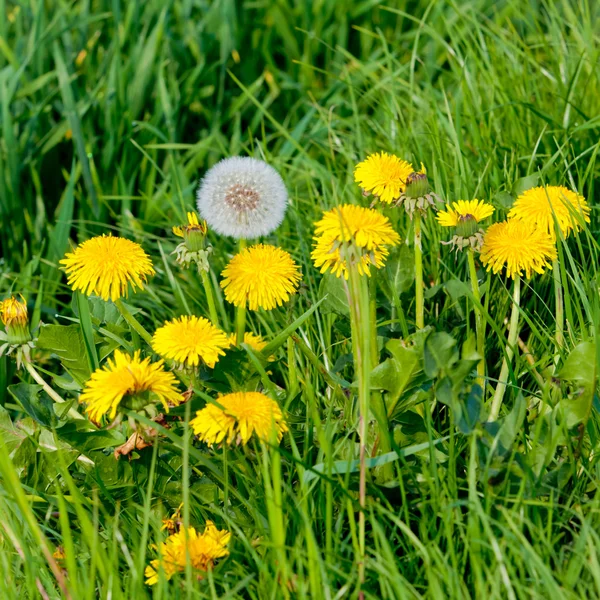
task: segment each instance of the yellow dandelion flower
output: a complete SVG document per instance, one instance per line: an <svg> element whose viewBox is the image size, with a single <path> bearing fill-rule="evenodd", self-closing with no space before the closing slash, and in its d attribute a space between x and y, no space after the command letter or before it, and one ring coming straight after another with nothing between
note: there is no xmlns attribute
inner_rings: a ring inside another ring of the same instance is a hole
<svg viewBox="0 0 600 600"><path fill-rule="evenodd" d="M79 398L79 402L87 404L86 411L93 422L98 423L103 416L108 414L111 420L116 416L117 408L123 402L135 409L146 405L151 401L146 393L154 394L168 413L169 405L177 405L183 402L184 398L176 387L177 380L172 373L164 370L162 360L152 364L149 358L141 360L139 351L135 352L133 357L119 350L115 350L113 358L108 360L105 366L96 370L91 376Z"/></svg>
<svg viewBox="0 0 600 600"><path fill-rule="evenodd" d="M209 367L213 369L220 356L225 354L224 350L230 345L227 335L216 327L207 318L192 316L183 316L167 322L161 327L156 330L152 340L152 347L163 358L172 360L184 367L196 367L202 361Z"/></svg>
<svg viewBox="0 0 600 600"><path fill-rule="evenodd" d="M493 206L480 200L475 199L473 200L461 200L452 203L452 206L448 205L445 210L440 211L437 215L437 219L440 224L445 227L456 227L463 221L471 219L478 223L484 220L493 214L495 210Z"/></svg>
<svg viewBox="0 0 600 600"><path fill-rule="evenodd" d="M6 299L0 303L0 318L2 322L7 328L13 326L26 326L28 323L28 316L27 305L22 295L20 302L17 298L13 297Z"/></svg>
<svg viewBox="0 0 600 600"><path fill-rule="evenodd" d="M528 190L519 195L508 214L509 218L519 219L535 225L548 232L552 239L556 239L555 224L555 217L562 234L566 239L572 231L581 229L581 216L586 222L590 222L590 208L583 196L574 192L563 186L549 186L545 187L536 187Z"/></svg>
<svg viewBox="0 0 600 600"><path fill-rule="evenodd" d="M248 331L244 333L244 338L243 342L249 346L257 352L261 352L267 343L261 336ZM229 342L231 346L236 346L237 343L235 334L230 334L228 338Z"/></svg>
<svg viewBox="0 0 600 600"><path fill-rule="evenodd" d="M138 243L124 238L102 235L88 240L79 245L72 253L67 253L60 262L68 276L68 283L73 290L79 290L88 295L96 294L105 300L110 299L114 301L126 295L130 284L133 289L142 288L147 276L155 274L151 260Z"/></svg>
<svg viewBox="0 0 600 600"><path fill-rule="evenodd" d="M60 562L66 559L66 554L63 546L58 545L52 555L52 557L56 560Z"/></svg>
<svg viewBox="0 0 600 600"><path fill-rule="evenodd" d="M188 225L174 226L172 227L172 231L176 236L184 238L186 233L188 233L192 231L201 233L202 235L206 235L207 231L207 225L205 220L199 221L198 216L193 212L188 212L187 215L188 221Z"/></svg>
<svg viewBox="0 0 600 600"><path fill-rule="evenodd" d="M247 306L251 310L263 309L270 310L288 301L291 294L296 292L301 276L299 268L288 252L274 246L263 244L258 244L243 250L232 259L222 272L223 279L220 285L224 290L226 299L237 307Z"/></svg>
<svg viewBox="0 0 600 600"><path fill-rule="evenodd" d="M194 527L183 529L169 536L165 542L160 543L158 549L159 559L154 560L145 568L146 585L155 585L159 580L159 574L162 569L166 579L170 580L174 575L185 571L188 557L192 568L200 579L207 570L211 569L217 560L228 556L230 552L227 548L232 534L226 530L218 530L212 521L207 521L204 533L200 534Z"/></svg>
<svg viewBox="0 0 600 600"><path fill-rule="evenodd" d="M178 531L179 531L182 521L181 511L183 506L183 502L179 506L171 516L162 519L162 524L161 531L166 529L170 535Z"/></svg>
<svg viewBox="0 0 600 600"><path fill-rule="evenodd" d="M372 194L377 197L383 202L388 204L399 198L401 194L405 189L407 179L414 171L412 165L394 155L383 152L371 154L363 161L356 165L354 173L355 180L363 190L366 195Z"/></svg>
<svg viewBox="0 0 600 600"><path fill-rule="evenodd" d="M533 272L541 273L550 266L550 262L557 257L555 244L548 233L524 221L512 219L491 225L485 233L480 257L483 265L497 275L505 266L507 276L513 278L525 272L526 277L530 278Z"/></svg>
<svg viewBox="0 0 600 600"><path fill-rule="evenodd" d="M322 219L315 224L314 249L311 255L315 265L323 273L329 270L338 277L343 276L348 279L348 262L356 264L360 274L370 275L370 266L383 267L389 252L387 247L397 245L401 238L393 229L388 219L376 210L348 204L342 205L324 213Z"/></svg>
<svg viewBox="0 0 600 600"><path fill-rule="evenodd" d="M452 227L455 229L453 238L448 242L442 241L442 244L450 244L454 246L457 251L469 247L476 251L479 251L483 242L484 229L479 226L479 223L489 217L495 210L493 206L482 201L476 199L467 201L461 200L448 205L444 211L440 211L436 217L439 223L444 227Z"/></svg>
<svg viewBox="0 0 600 600"><path fill-rule="evenodd" d="M214 404L208 404L202 409L198 411L195 418L190 423L195 433L200 439L208 444L218 444L224 441L229 444L234 443L245 445L255 432L261 441L270 441L272 433L276 433L278 441L288 429L285 423L280 407L276 402L259 392L236 392L221 397L216 400L223 408L218 407Z"/></svg>

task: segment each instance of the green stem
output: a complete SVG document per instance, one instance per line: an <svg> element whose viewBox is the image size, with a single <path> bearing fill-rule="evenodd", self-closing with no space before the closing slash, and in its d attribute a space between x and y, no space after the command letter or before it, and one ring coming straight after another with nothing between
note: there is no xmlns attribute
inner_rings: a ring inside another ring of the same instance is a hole
<svg viewBox="0 0 600 600"><path fill-rule="evenodd" d="M478 383L483 389L485 382L485 319L480 307L481 303L481 298L474 257L474 250L468 249L468 258L469 270L473 294L477 304L475 308L476 336L477 344L477 352L482 357L477 365Z"/></svg>
<svg viewBox="0 0 600 600"><path fill-rule="evenodd" d="M209 277L207 272L201 268L200 273L206 296L207 301L209 309L210 319L214 326L219 327L219 322L218 315L213 292L212 284Z"/></svg>
<svg viewBox="0 0 600 600"><path fill-rule="evenodd" d="M125 320L133 330L135 330L151 347L152 343L152 337L148 331L144 328L129 310L125 305L120 298L114 301L116 306Z"/></svg>
<svg viewBox="0 0 600 600"><path fill-rule="evenodd" d="M246 322L246 303L242 306L236 308L236 344L240 347L244 340ZM239 241L239 251L241 252L245 249L247 244L245 239L241 238Z"/></svg>
<svg viewBox="0 0 600 600"><path fill-rule="evenodd" d="M557 354L564 343L564 306L561 280L560 267L558 260L556 258L553 262L553 273L555 297L556 335L555 336L557 348Z"/></svg>
<svg viewBox="0 0 600 600"><path fill-rule="evenodd" d="M372 358L370 349L371 341L370 328L371 324L368 286L353 264L349 274L350 283L349 296L354 364L358 386L359 421L358 425L359 443L359 503L360 507L358 528L359 547L358 582L360 590L365 579L365 560L366 552L365 529L366 494L366 461L367 427L369 415L370 393L370 374L372 367Z"/></svg>
<svg viewBox="0 0 600 600"><path fill-rule="evenodd" d="M506 348L498 381L491 407L489 419L490 422L497 420L499 415L507 383L509 371L509 365L512 360L517 341L518 331L520 292L520 288L521 280L519 274L514 279L513 301Z"/></svg>
<svg viewBox="0 0 600 600"><path fill-rule="evenodd" d="M416 312L416 330L424 329L424 313L423 280L422 248L421 235L421 214L417 211L414 217L414 242L415 264L415 290Z"/></svg>
<svg viewBox="0 0 600 600"><path fill-rule="evenodd" d="M27 359L23 363L26 369L32 377L44 390L49 397L56 402L61 404L66 401L56 392L52 389L48 383L44 380L33 366ZM85 419L73 406L68 410L68 415L75 419Z"/></svg>

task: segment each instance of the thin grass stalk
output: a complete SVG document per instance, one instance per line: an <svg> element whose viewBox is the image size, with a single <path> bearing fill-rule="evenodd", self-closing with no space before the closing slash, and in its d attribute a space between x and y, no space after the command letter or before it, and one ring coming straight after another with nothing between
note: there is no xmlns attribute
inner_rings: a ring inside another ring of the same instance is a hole
<svg viewBox="0 0 600 600"><path fill-rule="evenodd" d="M474 257L474 250L468 249L468 263L473 295L478 304L475 307L476 337L476 345L477 351L481 358L477 365L477 370L478 376L477 380L480 386L484 389L485 381L485 372L486 368L485 359L485 319L480 307L481 302L481 298Z"/></svg>
<svg viewBox="0 0 600 600"><path fill-rule="evenodd" d="M490 422L497 420L503 400L508 378L509 370L509 365L512 360L517 341L518 329L520 298L521 279L518 274L514 279L513 294L513 302L509 327L507 344L497 385L491 407L489 419Z"/></svg>
<svg viewBox="0 0 600 600"><path fill-rule="evenodd" d="M205 292L209 310L210 319L212 323L215 327L219 327L219 323L218 314L213 291L212 284L207 272L201 268L200 273L202 282Z"/></svg>
<svg viewBox="0 0 600 600"><path fill-rule="evenodd" d="M113 302L125 320L133 330L137 332L146 342L150 347L152 344L152 338L151 334L147 331L129 310L120 298Z"/></svg>
<svg viewBox="0 0 600 600"><path fill-rule="evenodd" d="M422 217L419 211L416 211L414 218L414 247L415 269L415 290L416 312L415 322L417 330L424 328L424 301L423 278L422 247L421 221Z"/></svg>
<svg viewBox="0 0 600 600"><path fill-rule="evenodd" d="M560 270L560 265L557 259L553 259L553 274L555 298L555 310L556 328L555 337L558 355L564 344L564 306L562 286Z"/></svg>

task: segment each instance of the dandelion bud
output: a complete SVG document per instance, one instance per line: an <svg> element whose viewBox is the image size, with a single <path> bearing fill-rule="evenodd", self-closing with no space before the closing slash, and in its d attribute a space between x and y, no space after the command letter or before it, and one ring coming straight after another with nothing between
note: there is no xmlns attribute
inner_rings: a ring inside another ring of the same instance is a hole
<svg viewBox="0 0 600 600"><path fill-rule="evenodd" d="M27 306L22 296L20 301L13 297L7 299L0 303L0 317L6 328L6 339L9 345L20 346L28 343L31 339L28 323L28 315Z"/></svg>
<svg viewBox="0 0 600 600"><path fill-rule="evenodd" d="M438 213L437 219L441 226L455 229L451 241L441 243L447 245L452 245L457 251L466 248L470 248L474 251L480 251L483 242L484 230L480 223L493 214L494 210L493 206L477 199L468 201L460 200Z"/></svg>
<svg viewBox="0 0 600 600"><path fill-rule="evenodd" d="M424 166L422 165L421 171L411 173L407 176L405 189L400 195L396 203L397 207L403 205L406 211L412 219L415 210L419 210L424 215L430 207L434 207L438 197L431 190Z"/></svg>
<svg viewBox="0 0 600 600"><path fill-rule="evenodd" d="M184 241L178 245L174 252L177 256L176 260L181 265L187 268L191 262L195 262L200 270L209 271L208 256L212 250L210 246L206 248L207 223L203 220L199 221L197 215L192 212L187 212L188 221L188 225L177 226L172 228L174 234L183 238Z"/></svg>

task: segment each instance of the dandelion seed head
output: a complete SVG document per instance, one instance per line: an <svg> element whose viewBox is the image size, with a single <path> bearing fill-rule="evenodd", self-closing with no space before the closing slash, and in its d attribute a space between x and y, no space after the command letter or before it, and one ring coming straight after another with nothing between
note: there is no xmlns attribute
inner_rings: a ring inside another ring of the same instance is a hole
<svg viewBox="0 0 600 600"><path fill-rule="evenodd" d="M208 170L201 182L197 194L198 211L211 228L218 233L236 238L252 239L269 234L281 224L286 211L288 196L286 187L279 173L271 166L264 161L248 157L231 157L221 161Z"/></svg>

